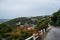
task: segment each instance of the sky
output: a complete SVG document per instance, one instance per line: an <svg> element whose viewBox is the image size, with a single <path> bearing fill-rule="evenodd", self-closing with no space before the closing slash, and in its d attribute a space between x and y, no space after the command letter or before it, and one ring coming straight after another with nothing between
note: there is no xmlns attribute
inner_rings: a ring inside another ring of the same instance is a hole
<svg viewBox="0 0 60 40"><path fill-rule="evenodd" d="M37 16L46 15L50 15L56 11L60 8L60 0L0 0L0 19L10 19L20 17L24 17Z"/></svg>

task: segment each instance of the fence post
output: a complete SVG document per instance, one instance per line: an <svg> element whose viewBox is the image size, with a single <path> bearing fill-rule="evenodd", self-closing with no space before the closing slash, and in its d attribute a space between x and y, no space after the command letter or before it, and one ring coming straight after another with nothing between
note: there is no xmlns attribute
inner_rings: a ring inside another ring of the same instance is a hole
<svg viewBox="0 0 60 40"><path fill-rule="evenodd" d="M35 40L35 34L33 34L33 40Z"/></svg>

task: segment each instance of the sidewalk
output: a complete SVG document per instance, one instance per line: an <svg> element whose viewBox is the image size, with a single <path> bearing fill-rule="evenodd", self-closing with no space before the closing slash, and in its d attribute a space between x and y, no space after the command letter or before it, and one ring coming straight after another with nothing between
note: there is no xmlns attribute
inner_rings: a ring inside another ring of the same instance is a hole
<svg viewBox="0 0 60 40"><path fill-rule="evenodd" d="M43 35L43 40L45 40L45 37L46 39L48 32L53 28L50 27Z"/></svg>

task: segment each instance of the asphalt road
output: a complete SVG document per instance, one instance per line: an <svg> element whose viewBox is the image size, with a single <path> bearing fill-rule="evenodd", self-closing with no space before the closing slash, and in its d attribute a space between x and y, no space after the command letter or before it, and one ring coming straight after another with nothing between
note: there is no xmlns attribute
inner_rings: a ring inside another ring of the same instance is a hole
<svg viewBox="0 0 60 40"><path fill-rule="evenodd" d="M55 28L53 27L50 31L49 33L48 31L47 38L46 36L45 40L60 40L60 29L59 28Z"/></svg>

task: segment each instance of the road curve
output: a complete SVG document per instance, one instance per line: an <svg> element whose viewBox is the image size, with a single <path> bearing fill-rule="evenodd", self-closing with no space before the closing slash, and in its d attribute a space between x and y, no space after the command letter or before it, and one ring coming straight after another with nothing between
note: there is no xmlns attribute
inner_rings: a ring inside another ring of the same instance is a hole
<svg viewBox="0 0 60 40"><path fill-rule="evenodd" d="M50 31L49 33L48 31L47 38L46 36L45 40L60 40L60 29L59 28L55 28L53 27Z"/></svg>

